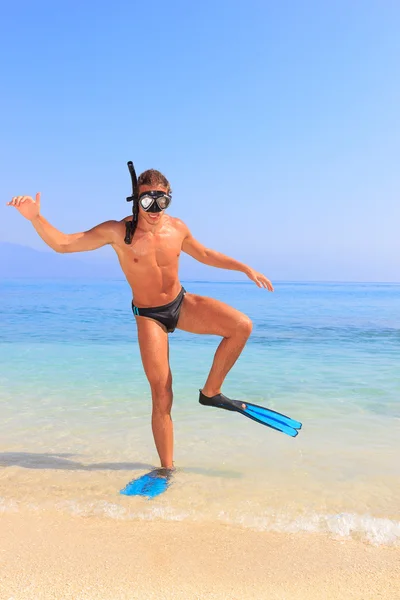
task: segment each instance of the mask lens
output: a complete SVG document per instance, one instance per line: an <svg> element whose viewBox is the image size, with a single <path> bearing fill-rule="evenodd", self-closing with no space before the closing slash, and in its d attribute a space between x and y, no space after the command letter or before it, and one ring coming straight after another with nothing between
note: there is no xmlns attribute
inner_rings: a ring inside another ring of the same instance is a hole
<svg viewBox="0 0 400 600"><path fill-rule="evenodd" d="M157 199L158 207L162 210L166 209L169 205L170 203L170 199L168 196L164 195Z"/></svg>
<svg viewBox="0 0 400 600"><path fill-rule="evenodd" d="M141 205L144 210L148 210L153 202L154 202L154 200L151 196L145 195L140 198L140 201Z"/></svg>

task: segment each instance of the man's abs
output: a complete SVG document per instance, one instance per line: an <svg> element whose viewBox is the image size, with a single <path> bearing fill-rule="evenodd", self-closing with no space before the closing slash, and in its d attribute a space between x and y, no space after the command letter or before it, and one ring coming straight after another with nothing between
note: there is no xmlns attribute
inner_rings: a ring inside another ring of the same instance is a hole
<svg viewBox="0 0 400 600"><path fill-rule="evenodd" d="M174 300L181 290L178 273L179 260L182 244L182 238L179 232L170 227L165 227L156 235L137 231L130 245L124 244L122 238L120 243L114 245L121 267L132 290L134 304L139 307L146 307L161 306Z"/></svg>
<svg viewBox="0 0 400 600"><path fill-rule="evenodd" d="M178 256L175 255L172 260L170 260L161 266L148 257L142 257L136 262L132 260L132 256L122 256L118 255L121 267L128 282L132 290L132 294L135 305L141 307L145 307L160 306L168 303L174 299L181 290L178 273Z"/></svg>

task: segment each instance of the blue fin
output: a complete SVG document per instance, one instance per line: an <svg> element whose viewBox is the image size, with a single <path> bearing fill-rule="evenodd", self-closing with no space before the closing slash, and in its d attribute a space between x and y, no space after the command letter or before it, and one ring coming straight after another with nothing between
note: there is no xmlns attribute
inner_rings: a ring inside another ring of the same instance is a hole
<svg viewBox="0 0 400 600"><path fill-rule="evenodd" d="M121 494L129 496L144 496L150 499L164 493L171 483L171 479L173 470L171 469L158 468L153 470L134 480L127 484L120 492Z"/></svg>
<svg viewBox="0 0 400 600"><path fill-rule="evenodd" d="M251 419L257 422L287 434L292 437L297 436L299 430L303 426L300 422L270 409L249 403L230 399L222 394L218 394L210 398L206 396L200 391L200 395L199 402L203 405L218 407L226 410L238 412Z"/></svg>
<svg viewBox="0 0 400 600"><path fill-rule="evenodd" d="M282 414L267 408L245 402L246 407L247 408L243 410L250 412L261 419L267 419L281 423L291 428L296 429L301 429L302 423L293 419Z"/></svg>
<svg viewBox="0 0 400 600"><path fill-rule="evenodd" d="M246 408L242 410L238 411L249 418L259 423L282 432L292 437L296 437L298 434L298 430L295 428L290 426L274 417L274 413L270 414L268 409L265 409L265 411L261 411L259 407L245 403L246 404Z"/></svg>

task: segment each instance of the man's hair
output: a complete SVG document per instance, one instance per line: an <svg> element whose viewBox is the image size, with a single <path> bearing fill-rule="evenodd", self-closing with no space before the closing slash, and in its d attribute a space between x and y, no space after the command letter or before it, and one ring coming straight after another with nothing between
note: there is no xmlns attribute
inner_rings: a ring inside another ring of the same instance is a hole
<svg viewBox="0 0 400 600"><path fill-rule="evenodd" d="M163 174L157 170L153 169L149 169L140 174L137 185L139 189L141 185L156 186L162 186L166 188L168 193L171 193L171 187L169 182Z"/></svg>

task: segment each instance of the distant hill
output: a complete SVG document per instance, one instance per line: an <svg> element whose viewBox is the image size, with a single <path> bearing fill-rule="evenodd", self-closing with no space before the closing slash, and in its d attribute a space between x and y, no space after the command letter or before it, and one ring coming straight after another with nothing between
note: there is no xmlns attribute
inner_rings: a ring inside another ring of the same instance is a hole
<svg viewBox="0 0 400 600"><path fill-rule="evenodd" d="M81 278L104 279L123 279L124 275L121 270L116 256L110 247L93 252L66 254L59 254L50 250L37 250L26 246L4 242L0 242L0 279L21 278ZM212 268L196 261L182 252L180 263L180 278L184 281L196 280L223 281L235 280L246 281L246 277L240 273Z"/></svg>
<svg viewBox="0 0 400 600"><path fill-rule="evenodd" d="M77 278L123 278L117 261L92 259L86 254L60 254L50 251L41 251L20 245L2 242L0 246L0 278L54 278L58 277Z"/></svg>

